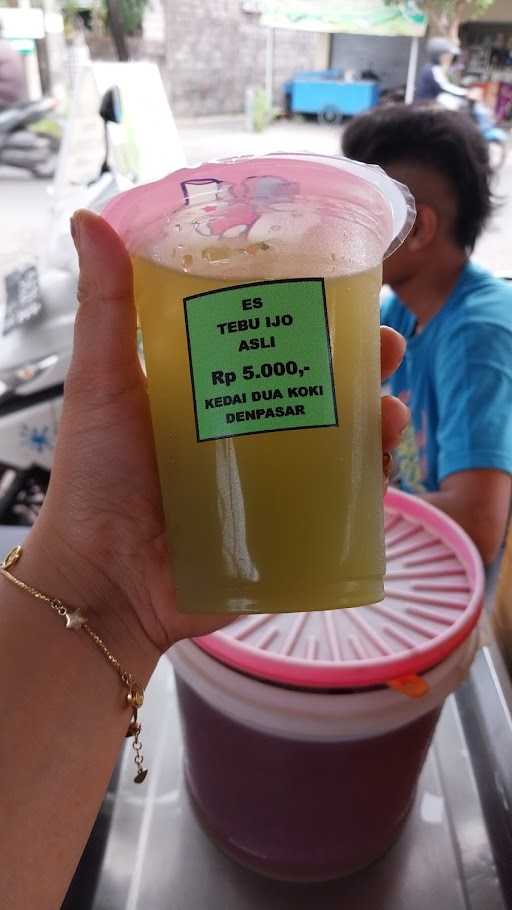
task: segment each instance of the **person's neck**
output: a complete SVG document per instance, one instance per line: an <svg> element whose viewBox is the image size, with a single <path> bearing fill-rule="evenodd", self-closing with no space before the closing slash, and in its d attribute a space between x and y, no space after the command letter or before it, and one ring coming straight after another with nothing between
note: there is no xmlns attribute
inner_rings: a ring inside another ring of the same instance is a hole
<svg viewBox="0 0 512 910"><path fill-rule="evenodd" d="M396 293L402 302L416 318L416 332L420 332L426 325L443 307L456 285L462 270L467 262L467 256L463 251L451 252L449 256L432 257L431 262L423 267L413 276L393 286L392 290Z"/></svg>

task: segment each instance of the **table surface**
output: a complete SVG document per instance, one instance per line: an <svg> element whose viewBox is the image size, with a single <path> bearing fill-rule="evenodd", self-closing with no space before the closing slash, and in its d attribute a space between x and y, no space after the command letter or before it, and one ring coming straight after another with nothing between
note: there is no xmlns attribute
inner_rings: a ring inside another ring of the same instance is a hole
<svg viewBox="0 0 512 910"><path fill-rule="evenodd" d="M320 885L294 885L270 881L244 869L223 855L208 839L196 821L184 787L181 768L182 748L173 674L169 661L163 657L147 690L143 714L145 754L150 773L144 785L134 785L131 746L126 745L62 910L264 910L360 910L512 910L512 686L484 615L483 644L462 687L447 700L420 780L414 807L397 842L381 860L351 878ZM5 550L19 538L19 529L0 529L0 542ZM486 597L492 602L496 574L489 574Z"/></svg>
<svg viewBox="0 0 512 910"><path fill-rule="evenodd" d="M367 910L509 910L512 905L512 689L499 654L491 641L480 649L466 682L446 703L420 781L414 808L400 837L385 857L368 869L350 878L322 885L293 885L271 881L245 870L226 857L207 839L196 821L183 785L181 765L182 748L173 675L169 662L163 658L150 685L144 709L145 751L150 772L144 787L133 784L133 762L128 748L122 758L117 778L108 795L63 910L254 910L346 910L363 907Z"/></svg>

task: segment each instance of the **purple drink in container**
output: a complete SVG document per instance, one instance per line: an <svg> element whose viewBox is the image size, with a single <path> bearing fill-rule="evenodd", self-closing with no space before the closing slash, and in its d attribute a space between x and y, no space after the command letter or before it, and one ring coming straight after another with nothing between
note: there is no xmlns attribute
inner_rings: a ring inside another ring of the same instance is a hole
<svg viewBox="0 0 512 910"><path fill-rule="evenodd" d="M178 643L169 653L175 671L185 747L185 778L199 821L216 844L239 863L272 878L293 881L324 881L352 873L381 856L396 839L412 805L419 776L445 699L465 677L478 645L477 621L482 607L483 573L479 557L471 541L451 520L423 502L393 490L386 496L385 517L387 554L386 597L383 603L349 610L243 617L222 631L198 640Z"/></svg>

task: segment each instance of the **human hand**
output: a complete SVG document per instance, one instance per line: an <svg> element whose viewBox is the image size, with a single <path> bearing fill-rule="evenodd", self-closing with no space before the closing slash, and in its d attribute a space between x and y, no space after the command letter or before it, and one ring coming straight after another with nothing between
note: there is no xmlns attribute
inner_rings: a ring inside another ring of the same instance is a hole
<svg viewBox="0 0 512 910"><path fill-rule="evenodd" d="M105 640L125 640L130 655L145 654L149 664L180 638L204 634L221 627L234 617L181 614L176 611L174 583L169 567L164 524L145 378L136 353L136 316L133 302L131 261L119 237L102 218L84 210L74 217L72 230L80 261L79 305L76 322L73 357L66 383L63 413L49 490L39 520L29 537L23 558L28 580L72 606L87 608L92 626L105 633ZM384 451L393 448L407 420L408 409L396 399L385 397L382 402ZM391 329L381 329L383 377L388 377L397 367L405 350L403 338Z"/></svg>
<svg viewBox="0 0 512 910"><path fill-rule="evenodd" d="M409 409L400 399L386 394L381 400L383 463L383 469L386 487L389 481L392 467L391 451L398 446L401 433L409 421ZM402 360L406 345L404 337L390 327L381 327L381 378L384 382L395 372Z"/></svg>
<svg viewBox="0 0 512 910"><path fill-rule="evenodd" d="M474 102L482 102L483 98L483 91L481 87L475 85L467 88L467 98Z"/></svg>

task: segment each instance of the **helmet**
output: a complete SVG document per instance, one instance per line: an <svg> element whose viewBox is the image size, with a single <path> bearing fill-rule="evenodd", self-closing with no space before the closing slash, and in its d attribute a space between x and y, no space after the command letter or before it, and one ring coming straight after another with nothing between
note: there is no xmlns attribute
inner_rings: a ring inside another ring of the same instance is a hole
<svg viewBox="0 0 512 910"><path fill-rule="evenodd" d="M427 52L431 63L436 64L440 63L440 58L445 54L450 54L453 56L457 56L460 52L460 48L453 42L446 38L440 37L436 37L429 40L427 44Z"/></svg>

